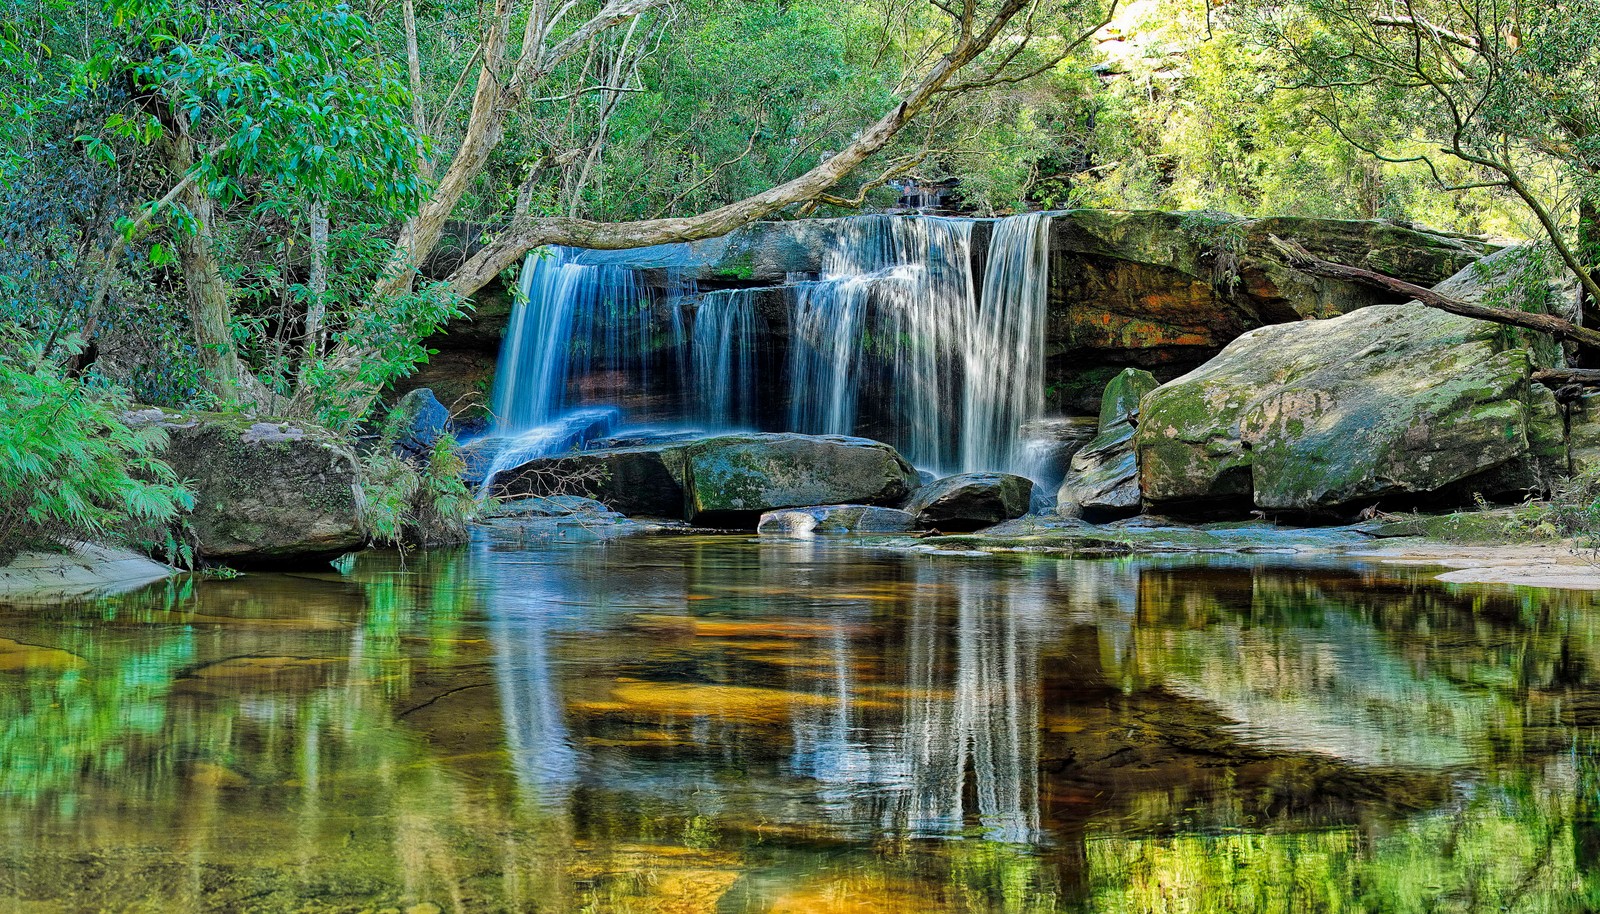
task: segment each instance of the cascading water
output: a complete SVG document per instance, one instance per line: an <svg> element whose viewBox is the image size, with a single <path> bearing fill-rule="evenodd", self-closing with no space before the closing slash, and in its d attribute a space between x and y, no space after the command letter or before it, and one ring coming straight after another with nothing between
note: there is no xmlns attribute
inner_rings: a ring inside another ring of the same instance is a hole
<svg viewBox="0 0 1600 914"><path fill-rule="evenodd" d="M998 221L991 241L978 312L964 339L965 378L961 431L962 469L1021 472L1033 463L1018 432L1024 424L1043 415L1045 327L1049 282L1049 215L1027 214Z"/></svg>
<svg viewBox="0 0 1600 914"><path fill-rule="evenodd" d="M1044 320L1047 288L1049 216L1029 213L996 223L980 294L972 272L972 220L868 216L853 220L825 256L820 280L798 287L793 324L790 425L798 431L852 435L866 420L857 405L863 392L895 407L872 423L878 436L897 444L914 464L942 471L1017 471L1025 464L1017 429L1042 411Z"/></svg>
<svg viewBox="0 0 1600 914"><path fill-rule="evenodd" d="M519 277L519 296L500 356L491 405L500 430L511 432L535 428L556 418L571 405L568 392L571 380L604 372L636 372L640 383L648 384L654 299L650 290L633 271L618 266L582 264L571 249L555 248L529 253Z"/></svg>
<svg viewBox="0 0 1600 914"><path fill-rule="evenodd" d="M942 469L954 466L956 441L950 408L957 404L960 380L952 370L964 329L969 326L976 299L971 268L972 220L870 216L850 220L824 256L819 281L801 285L796 293L790 363L791 427L802 432L852 435L861 429L860 396L867 392L875 404L894 404L875 420L875 434L897 445L914 464Z"/></svg>
<svg viewBox="0 0 1600 914"><path fill-rule="evenodd" d="M756 422L757 383L756 340L759 324L755 290L728 290L707 293L699 297L693 315L693 327L689 349L693 371L695 400L693 413L703 426L713 430L752 426Z"/></svg>
<svg viewBox="0 0 1600 914"><path fill-rule="evenodd" d="M523 267L518 301L501 355L493 399L499 434L521 435L538 447L563 437L549 432L576 408L648 402L652 420L668 417L709 430L752 428L875 437L897 445L914 464L937 471L1025 471L1028 463L1017 431L1042 411L1049 216L1031 213L994 222L981 277L974 269L978 221L957 218L864 216L836 222L815 277L768 288L700 289L669 274L666 286L624 266L566 248L530 254ZM777 316L787 307L787 333L762 321L762 301ZM640 262L682 264L666 251ZM770 402L757 393L773 389Z"/></svg>

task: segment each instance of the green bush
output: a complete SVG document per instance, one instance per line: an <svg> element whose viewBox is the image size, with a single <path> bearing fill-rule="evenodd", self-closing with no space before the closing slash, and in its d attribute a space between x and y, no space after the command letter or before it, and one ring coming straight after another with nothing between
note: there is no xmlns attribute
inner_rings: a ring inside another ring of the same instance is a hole
<svg viewBox="0 0 1600 914"><path fill-rule="evenodd" d="M192 498L169 467L157 455L165 443L165 432L156 427L131 428L121 420L129 402L117 391L92 389L75 379L63 376L56 364L40 358L37 348L0 339L0 494L0 557L22 550L90 540L127 538L134 529L169 531L182 510L192 507ZM166 545L176 553L175 541L168 535Z"/></svg>
<svg viewBox="0 0 1600 914"><path fill-rule="evenodd" d="M395 446L401 431L395 416L384 424L375 446L361 460L365 505L364 516L369 538L375 544L395 547L444 545L466 541L468 524L482 509L460 476L465 468L456 440L448 434L441 436L424 459L397 454Z"/></svg>

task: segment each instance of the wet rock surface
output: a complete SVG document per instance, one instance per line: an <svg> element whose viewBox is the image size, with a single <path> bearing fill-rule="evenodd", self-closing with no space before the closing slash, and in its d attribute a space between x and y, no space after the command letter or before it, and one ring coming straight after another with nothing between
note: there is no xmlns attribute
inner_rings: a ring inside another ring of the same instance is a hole
<svg viewBox="0 0 1600 914"><path fill-rule="evenodd" d="M1106 387L1101 399L1097 434L1072 456L1068 472L1057 493L1057 512L1065 516L1104 520L1137 513L1141 504L1138 464L1133 441L1141 398L1159 385L1154 376L1144 370L1129 368L1115 376Z"/></svg>
<svg viewBox="0 0 1600 914"><path fill-rule="evenodd" d="M769 535L806 536L817 534L878 534L907 533L916 529L916 518L907 511L876 506L854 505L830 505L781 510L763 514L757 526L758 533Z"/></svg>
<svg viewBox="0 0 1600 914"><path fill-rule="evenodd" d="M946 530L972 530L990 526L1026 514L1030 506L1034 486L1031 480L1017 475L998 473L964 473L938 479L920 488L906 505L919 527Z"/></svg>
<svg viewBox="0 0 1600 914"><path fill-rule="evenodd" d="M1560 420L1551 392L1529 380L1535 363L1528 348L1506 346L1504 328L1415 305L1377 306L1332 320L1264 328L1243 336L1207 365L1147 395L1135 443L1145 498L1157 506L1248 501L1263 509L1306 511L1346 509L1387 499L1426 496L1469 502L1473 491L1491 497L1523 493L1539 484L1542 470L1563 461Z"/></svg>
<svg viewBox="0 0 1600 914"><path fill-rule="evenodd" d="M625 515L690 520L702 525L754 527L761 514L778 509L833 505L893 506L902 503L919 484L917 473L893 448L866 438L773 434L720 435L692 440L582 451L531 461L501 477L496 487L509 494L574 494L592 498Z"/></svg>

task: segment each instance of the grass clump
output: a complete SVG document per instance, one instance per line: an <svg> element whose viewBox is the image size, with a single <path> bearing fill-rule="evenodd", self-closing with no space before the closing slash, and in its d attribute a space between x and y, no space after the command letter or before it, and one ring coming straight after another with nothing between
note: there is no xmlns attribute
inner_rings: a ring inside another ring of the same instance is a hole
<svg viewBox="0 0 1600 914"><path fill-rule="evenodd" d="M364 519L368 535L373 544L398 548L439 546L466 542L468 524L479 516L484 506L471 493L461 478L465 467L457 440L448 433L441 435L423 455L405 452L397 446L405 428L401 416L391 414L382 427L374 446L360 461L365 498Z"/></svg>

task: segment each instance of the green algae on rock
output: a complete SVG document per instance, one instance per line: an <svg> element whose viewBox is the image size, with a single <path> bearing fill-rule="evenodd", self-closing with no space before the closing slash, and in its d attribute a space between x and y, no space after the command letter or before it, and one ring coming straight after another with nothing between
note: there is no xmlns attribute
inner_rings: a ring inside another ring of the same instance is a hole
<svg viewBox="0 0 1600 914"><path fill-rule="evenodd" d="M1067 516L1113 517L1136 513L1141 503L1137 458L1133 443L1136 420L1142 398L1160 385L1148 371L1129 367L1114 377L1103 391L1097 435L1073 455L1068 473L1058 492L1058 512Z"/></svg>
<svg viewBox="0 0 1600 914"><path fill-rule="evenodd" d="M131 424L158 424L168 432L169 443L162 456L182 478L190 481L196 500L188 521L197 541L197 552L203 558L232 562L300 562L331 558L361 546L367 538L362 520L362 497L357 460L342 437L303 420L272 420L209 412L147 409L129 414Z"/></svg>

